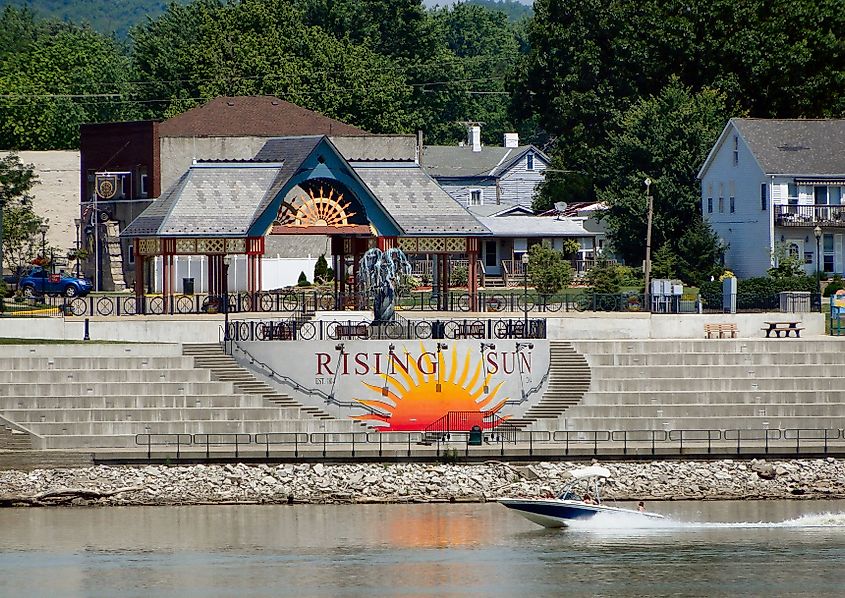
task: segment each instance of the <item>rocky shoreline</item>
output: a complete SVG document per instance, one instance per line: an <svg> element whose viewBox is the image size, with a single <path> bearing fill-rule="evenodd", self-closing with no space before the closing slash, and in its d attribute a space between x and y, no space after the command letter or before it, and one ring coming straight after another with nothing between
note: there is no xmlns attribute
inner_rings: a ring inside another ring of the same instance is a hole
<svg viewBox="0 0 845 598"><path fill-rule="evenodd" d="M99 466L87 468L23 471L0 471L0 506L107 505L116 506L222 504L312 504L440 502L485 502L508 496L539 497L559 490L568 470L584 463L550 462L516 464L493 461L482 464L328 464L145 466ZM607 500L740 500L845 498L845 460L829 458L803 460L600 462L611 470L613 477L604 484L602 492Z"/></svg>

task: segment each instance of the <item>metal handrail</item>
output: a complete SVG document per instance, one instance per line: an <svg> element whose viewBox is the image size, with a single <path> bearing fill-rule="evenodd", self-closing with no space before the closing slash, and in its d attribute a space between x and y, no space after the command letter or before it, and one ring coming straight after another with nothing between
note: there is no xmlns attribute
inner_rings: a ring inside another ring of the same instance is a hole
<svg viewBox="0 0 845 598"><path fill-rule="evenodd" d="M327 453L327 444L351 444L351 454L353 458L355 454L356 438L361 439L366 444L368 436L367 432L331 433L318 432L309 434L309 442L312 444L322 444L322 454L324 458Z"/></svg>
<svg viewBox="0 0 845 598"><path fill-rule="evenodd" d="M145 434L135 434L135 444L141 446L147 446L147 458L151 459L151 450L152 446L170 446L175 444L177 448L177 460L180 458L181 446L190 446L192 443L192 435L181 433L145 433ZM154 437L157 440L153 441Z"/></svg>
<svg viewBox="0 0 845 598"><path fill-rule="evenodd" d="M206 458L210 458L210 446L231 445L235 445L235 457L239 458L239 446L252 444L252 435L247 433L200 433L192 435L192 441L194 445L205 445L206 449Z"/></svg>
<svg viewBox="0 0 845 598"><path fill-rule="evenodd" d="M294 445L294 456L299 457L299 444L308 444L308 433L303 433L292 432L290 433L263 433L255 434L253 438L256 445L265 444L265 457L269 458L270 452L270 445Z"/></svg>

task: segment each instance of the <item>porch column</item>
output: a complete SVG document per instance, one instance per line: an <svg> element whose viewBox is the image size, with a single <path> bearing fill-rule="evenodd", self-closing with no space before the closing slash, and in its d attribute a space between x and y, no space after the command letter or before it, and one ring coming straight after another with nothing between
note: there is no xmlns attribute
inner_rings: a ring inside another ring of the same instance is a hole
<svg viewBox="0 0 845 598"><path fill-rule="evenodd" d="M170 284L170 257L167 253L162 256L162 298L163 312L167 313L169 304Z"/></svg>
<svg viewBox="0 0 845 598"><path fill-rule="evenodd" d="M478 311L478 291L477 268L478 254L476 250L470 250L468 254L468 283L469 305L470 311Z"/></svg>
<svg viewBox="0 0 845 598"><path fill-rule="evenodd" d="M440 311L448 311L449 303L450 256L444 253L439 255L440 260L441 282L441 287L439 307Z"/></svg>
<svg viewBox="0 0 845 598"><path fill-rule="evenodd" d="M145 257L139 252L140 244L139 239L133 239L133 251L136 259L135 268L135 281L134 288L136 299L136 306L140 306L144 290L144 275Z"/></svg>

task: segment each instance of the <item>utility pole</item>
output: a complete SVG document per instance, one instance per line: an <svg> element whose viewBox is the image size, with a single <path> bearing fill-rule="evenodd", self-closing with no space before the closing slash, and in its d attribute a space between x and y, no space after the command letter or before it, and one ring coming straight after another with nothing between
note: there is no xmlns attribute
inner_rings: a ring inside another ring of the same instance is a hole
<svg viewBox="0 0 845 598"><path fill-rule="evenodd" d="M652 230L653 208L653 198L650 192L651 178L646 178L644 182L646 186L647 202L647 228L646 251L644 267L645 291L645 298L650 312L651 310L650 289L651 267L651 246Z"/></svg>

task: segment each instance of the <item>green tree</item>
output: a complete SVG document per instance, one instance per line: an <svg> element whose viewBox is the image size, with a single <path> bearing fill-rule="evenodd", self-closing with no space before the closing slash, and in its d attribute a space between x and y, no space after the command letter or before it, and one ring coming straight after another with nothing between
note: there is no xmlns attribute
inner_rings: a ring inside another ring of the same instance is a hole
<svg viewBox="0 0 845 598"><path fill-rule="evenodd" d="M780 279L785 278L792 278L804 275L804 260L798 255L792 255L789 250L788 246L784 243L776 242L772 254L772 262L774 266L768 270L768 274L772 278Z"/></svg>
<svg viewBox="0 0 845 598"><path fill-rule="evenodd" d="M574 272L570 264L564 260L563 255L544 242L531 247L529 254L528 274L532 284L541 295L550 295L556 293L570 285L574 277Z"/></svg>
<svg viewBox="0 0 845 598"><path fill-rule="evenodd" d="M305 23L304 8L292 1L246 0L222 4L214 0L198 0L186 6L172 4L160 18L132 31L133 48L132 57L140 76L150 84L143 87L142 99L167 98L170 104L155 104L150 116L165 116L176 113L217 95L274 95L374 132L408 132L414 129L413 111L410 107L412 89L407 83L405 74L395 60L380 54L370 44L369 38L355 44L348 36L334 36L321 27Z"/></svg>
<svg viewBox="0 0 845 598"><path fill-rule="evenodd" d="M678 274L685 282L693 282L705 272L709 273L721 257L718 239L701 215L699 184L696 177L697 171L724 125L730 110L726 108L724 95L709 89L695 93L675 79L658 95L642 99L618 118L619 133L612 134L606 163L612 180L597 194L608 208L603 214L615 253L629 263L639 263L644 259L647 222L646 178L651 179L650 191L654 198L652 245L658 247L669 246L675 255L684 257L678 263Z"/></svg>
<svg viewBox="0 0 845 598"><path fill-rule="evenodd" d="M652 278L661 279L672 279L676 277L677 271L677 265L678 259L674 252L669 244L663 244L654 254L652 261L651 274Z"/></svg>
<svg viewBox="0 0 845 598"><path fill-rule="evenodd" d="M42 221L33 211L30 193L38 181L31 164L23 164L17 154L11 153L0 159L0 210L2 214L2 259L0 259L0 272L4 265L14 272L30 262L34 256L38 245L36 234Z"/></svg>
<svg viewBox="0 0 845 598"><path fill-rule="evenodd" d="M315 265L314 270L313 279L316 284L321 284L327 281L327 276L328 266L325 254L321 254L318 259Z"/></svg>
<svg viewBox="0 0 845 598"><path fill-rule="evenodd" d="M32 13L6 8L0 17L0 40L21 36L12 46L12 51L0 51L0 89L4 90L0 102L0 147L32 150L76 148L79 142L79 125L83 123L131 119L137 114L129 101L133 76L128 58L119 43L90 29L59 23L34 21Z"/></svg>
<svg viewBox="0 0 845 598"><path fill-rule="evenodd" d="M598 294L615 294L621 292L622 274L618 265L607 260L600 260L587 272L586 278L592 292Z"/></svg>

